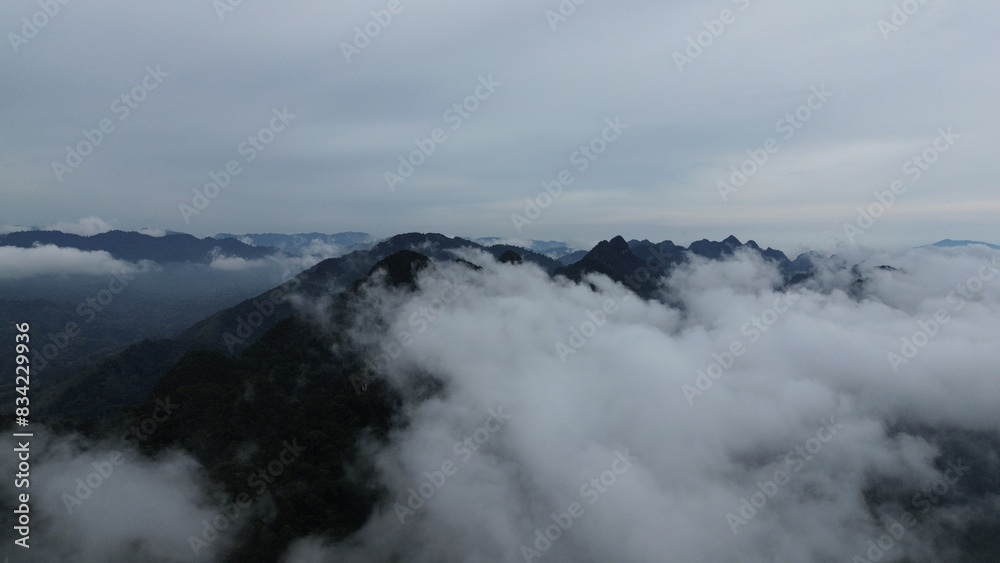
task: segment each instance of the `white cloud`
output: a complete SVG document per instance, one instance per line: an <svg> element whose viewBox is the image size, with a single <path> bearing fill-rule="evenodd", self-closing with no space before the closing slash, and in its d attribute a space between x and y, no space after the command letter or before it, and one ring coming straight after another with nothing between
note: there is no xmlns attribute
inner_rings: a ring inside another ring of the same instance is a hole
<svg viewBox="0 0 1000 563"><path fill-rule="evenodd" d="M36 428L31 442L30 515L30 553L33 561L69 560L90 563L110 561L149 561L154 562L216 560L230 548L237 532L229 530L202 550L197 559L188 537L201 534L204 519L211 521L216 515L215 505L220 503L219 491L209 485L199 464L182 452L167 452L153 460L139 455L134 448L91 443L77 436L57 437ZM15 456L5 456L0 463L6 473L15 474ZM14 451L16 438L0 437L5 451ZM13 480L5 480L4 491L12 499L15 494ZM2 552L15 554L14 549L5 545Z"/></svg>
<svg viewBox="0 0 1000 563"><path fill-rule="evenodd" d="M0 234L6 234L31 230L31 227L20 225L0 225Z"/></svg>
<svg viewBox="0 0 1000 563"><path fill-rule="evenodd" d="M249 260L241 257L223 256L215 256L210 263L209 267L214 269L228 271L239 271L251 269L262 268L273 265L273 261L265 259Z"/></svg>
<svg viewBox="0 0 1000 563"><path fill-rule="evenodd" d="M0 246L0 279L18 279L41 275L66 274L108 275L118 271L134 272L147 270L153 263L146 261L138 265L116 259L107 251L84 251L72 248L65 248L52 245L43 245L30 248Z"/></svg>
<svg viewBox="0 0 1000 563"><path fill-rule="evenodd" d="M52 223L40 228L21 225L0 225L0 234L37 230L44 230L57 231L84 236L90 236L122 228L117 225L117 221L109 222L99 217L91 215L74 222L67 222L63 221ZM167 230L160 228L140 228L135 231L147 235L157 237L165 236Z"/></svg>
<svg viewBox="0 0 1000 563"><path fill-rule="evenodd" d="M52 230L84 236L90 236L113 230L117 228L112 222L108 222L99 217L91 215L76 222L59 222L46 226L44 230Z"/></svg>
<svg viewBox="0 0 1000 563"><path fill-rule="evenodd" d="M220 250L217 246L211 254L210 268L223 271L266 270L281 274L276 283L284 282L300 272L313 266L323 260L322 254L309 254L301 257L293 256L270 256L251 260L240 257L222 255Z"/></svg>
<svg viewBox="0 0 1000 563"><path fill-rule="evenodd" d="M676 270L665 285L675 306L643 301L600 275L581 285L553 279L533 265L501 265L484 253L466 249L461 256L484 267L482 271L440 261L421 273L416 293L369 284L349 335L368 349L389 384L403 395L407 423L384 443L360 443L387 494L363 528L341 543L315 537L297 539L285 554L286 563L364 561L664 561L792 561L853 560L892 524L874 517L881 511L898 521L906 511L918 517L889 548L885 560L954 560L940 533L945 524L961 529L997 512L998 493L957 493L979 478L948 479L948 464L987 474L1000 421L995 399L1000 393L996 369L1000 356L1000 252L972 249L915 249L899 253L857 252L861 273L831 269L792 289L781 289L774 266L742 252L725 261L697 260ZM188 539L223 500L191 459L180 453L120 465L75 515L67 514L63 497L115 448L45 437L32 473L38 484L36 540L86 562L119 557L146 560L192 560ZM964 439L982 452L979 466L955 453L953 446ZM900 497L874 507L866 493L877 484ZM442 391L428 398L421 383L428 373L443 383ZM228 533L210 548L224 553L239 534ZM919 511L939 482L948 487ZM539 539L559 523L558 540ZM907 360L894 366L891 353ZM541 554L525 558L525 547Z"/></svg>
<svg viewBox="0 0 1000 563"><path fill-rule="evenodd" d="M682 309L641 301L603 278L591 279L597 290L554 282L535 267L499 265L481 253L466 256L486 268L481 274L457 265L440 265L423 273L417 294L371 289L362 311L390 322L386 332L354 334L379 354L387 380L407 397L408 424L383 447L368 445L388 497L364 528L349 540L335 545L316 538L300 540L285 561L458 560L525 561L521 545L535 548L536 535L576 501L584 510L537 561L664 561L664 554L677 561L850 560L886 531L873 517L863 493L876 483L899 483L915 492L944 476L934 463L963 462L946 457L940 437L902 428L995 433L1000 421L994 398L999 396L1000 260L984 270L982 259L999 257L956 252L914 251L903 254L872 256L863 268L870 281L850 296L854 276L820 277L787 293L777 290L773 268L746 254L724 262L699 261L678 271L668 284ZM955 497L933 508L896 542L888 559L946 560L946 547L935 543L941 518L961 527L998 499ZM944 307L949 317L896 373L887 356ZM639 459L590 504L589 480L601 476L625 448ZM465 460L455 445L484 425L493 408L511 416ZM741 501L764 489L766 503L735 529L727 514L740 515ZM414 395L420 377L429 372L444 382L444 391L431 399ZM981 275L990 275L958 306L946 300L950 290ZM398 510L423 483L431 497L401 520ZM771 490L777 471L784 471L791 480ZM898 271L872 269L883 261L904 267ZM434 484L447 461L455 472ZM613 314L596 314L612 299ZM887 510L897 520L907 506Z"/></svg>
<svg viewBox="0 0 1000 563"><path fill-rule="evenodd" d="M303 258L314 261L310 266L323 260L328 258L337 257L345 254L345 248L341 246L333 244L329 244L319 239L312 239L307 246L300 250Z"/></svg>

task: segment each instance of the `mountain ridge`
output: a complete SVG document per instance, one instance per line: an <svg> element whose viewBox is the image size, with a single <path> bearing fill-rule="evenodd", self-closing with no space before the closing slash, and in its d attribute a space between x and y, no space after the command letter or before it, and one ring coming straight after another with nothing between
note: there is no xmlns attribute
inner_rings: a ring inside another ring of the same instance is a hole
<svg viewBox="0 0 1000 563"><path fill-rule="evenodd" d="M188 234L169 234L159 237L136 232L114 230L87 236L55 231L22 231L0 235L0 246L10 246L22 248L32 248L39 245L53 245L64 248L73 248L83 251L105 251L117 259L132 262L151 260L161 264L176 263L209 263L218 256L236 257L248 260L254 260L281 254L277 248L252 246L235 239L198 238Z"/></svg>

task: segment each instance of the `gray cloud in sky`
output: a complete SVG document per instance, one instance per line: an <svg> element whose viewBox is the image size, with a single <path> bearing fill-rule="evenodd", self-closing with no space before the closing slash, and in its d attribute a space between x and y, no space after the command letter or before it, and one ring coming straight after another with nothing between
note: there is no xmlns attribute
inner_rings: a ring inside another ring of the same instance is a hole
<svg viewBox="0 0 1000 563"><path fill-rule="evenodd" d="M908 189L866 237L871 244L915 244L948 237L994 240L997 203L991 162L999 128L995 100L998 45L991 25L998 8L988 3L853 1L821 4L758 1L585 3L553 28L545 12L559 10L560 3L523 0L488 6L449 2L399 3L396 15L387 13L388 2L332 3L302 0L280 3L244 3L220 18L209 1L122 8L111 2L66 3L51 17L38 16L40 4L26 3L2 7L6 44L0 52L8 77L0 87L2 174L5 213L0 223L44 225L95 215L130 229L149 227L209 235L218 232L368 231L382 237L405 231L440 231L456 235L595 241L623 231L629 237L686 241L735 234L777 246L824 245L895 179L906 180ZM519 235L510 218L565 168L575 181ZM770 137L781 148L725 203L716 186ZM448 138L393 192L383 176L441 127ZM961 138L914 182L903 171L904 163L933 144L938 128L951 126ZM599 134L606 118L618 118L630 128L583 172L570 159ZM241 171L186 223L179 209L233 160ZM787 140L777 122L807 103L813 86L833 93ZM475 93L480 76L502 84L455 128L444 113ZM270 126L274 109L296 116L279 131L266 132L252 152L242 143ZM347 61L343 48L365 27L379 33ZM86 129L96 147L74 168L65 148L87 143ZM46 22L24 43L10 38L25 32L23 18ZM901 4L914 13L895 15L897 30L885 27ZM679 70L675 54L695 56ZM71 169L56 175L53 160Z"/></svg>

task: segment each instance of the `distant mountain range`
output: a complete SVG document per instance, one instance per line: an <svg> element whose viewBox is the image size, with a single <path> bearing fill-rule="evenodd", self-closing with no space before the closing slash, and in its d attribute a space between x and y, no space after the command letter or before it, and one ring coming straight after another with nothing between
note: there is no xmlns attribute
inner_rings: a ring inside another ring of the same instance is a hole
<svg viewBox="0 0 1000 563"><path fill-rule="evenodd" d="M586 254L586 251L575 251L566 243L558 241L549 241L527 240L528 245L515 245L558 260L561 260L569 255L577 254L581 257ZM481 237L472 240L485 246L491 246L499 244L511 244L509 240L499 237Z"/></svg>
<svg viewBox="0 0 1000 563"><path fill-rule="evenodd" d="M980 245L985 246L994 250L1000 250L1000 245L995 245L979 241L963 240L957 240L945 239L927 246L947 248L968 246L973 245Z"/></svg>
<svg viewBox="0 0 1000 563"><path fill-rule="evenodd" d="M533 263L552 276L562 276L581 283L588 274L603 274L629 288L644 299L662 299L660 283L673 269L696 256L712 260L723 259L739 251L754 252L777 266L787 284L802 283L810 278L817 261L830 259L818 254L804 254L792 261L781 251L770 248L763 249L753 241L742 242L733 235L721 241L699 240L685 248L668 241L653 243L647 240L626 241L621 235L599 243L578 261L568 266L557 260L537 252L505 244L486 246L470 240L433 233L407 233L384 240L367 249L356 250L345 255L324 260L284 284L204 318L173 339L149 340L138 343L55 386L45 411L86 416L102 410L128 406L135 397L144 396L172 365L187 352L198 349L211 349L228 356L237 355L278 324L293 316L293 306L282 297L293 291L311 299L340 294L368 276L376 265L387 260L398 262L413 261L413 255L433 261L455 261L454 250L466 248L485 251L502 261ZM124 364L134 376L126 385L119 381L113 385ZM108 390L96 396L80 395L80 388ZM859 289L865 276L857 270ZM221 243L235 239L204 239ZM410 253L407 257L390 258L400 253ZM255 319L255 327L247 325L248 319Z"/></svg>
<svg viewBox="0 0 1000 563"><path fill-rule="evenodd" d="M88 251L106 251L117 259L132 262L151 260L161 264L176 263L209 263L217 256L237 257L249 260L258 259L278 253L279 249L263 246L253 246L235 239L197 238L191 235L176 233L159 237L133 232L114 230L90 236L84 236L56 231L24 231L0 235L0 245L27 248L42 245L51 245Z"/></svg>
<svg viewBox="0 0 1000 563"><path fill-rule="evenodd" d="M342 256L323 260L286 283L204 318L174 338L138 342L61 382L52 382L50 403L38 406L40 410L64 414L93 415L103 409L130 405L134 397L144 396L155 382L186 352L198 349L212 349L228 355L237 354L249 346L279 322L292 316L293 308L284 296L293 291L314 298L338 294L366 276L377 263L403 251L415 251L432 260L452 262L455 258L451 251L463 248L484 250L499 259L509 252L515 252L521 261L534 263L551 274L562 265L553 259L534 252L505 245L486 247L472 241L435 234L408 233L387 239L366 250L358 250ZM133 376L127 383L118 379L124 365ZM106 390L93 396L79 393L81 388ZM255 319L255 326L249 326L247 319Z"/></svg>
<svg viewBox="0 0 1000 563"><path fill-rule="evenodd" d="M758 253L765 259L775 263L786 279L786 283L796 283L807 278L813 270L813 256L803 255L792 261L782 252L769 247L764 250L753 240L743 243L733 235L720 242L705 240L695 241L685 248L668 241L653 243L647 240L632 240L627 242L620 235L609 241L602 241L577 261L553 272L558 275L563 275L575 281L581 281L586 274L595 273L603 274L629 287L643 298L654 298L658 291L660 279L669 274L672 269L688 260L691 255L716 260L723 259L742 249Z"/></svg>
<svg viewBox="0 0 1000 563"><path fill-rule="evenodd" d="M215 239L234 238L251 245L274 247L286 253L300 256L317 254L326 247L335 247L342 251L332 256L343 254L356 250L366 250L381 241L368 233L360 232L345 232L330 234L313 232L292 234L260 233L237 234L221 233L215 235ZM485 247L490 247L499 245L521 248L561 261L565 264L571 264L586 255L587 250L575 251L565 242L532 240L520 241L516 244L511 240L500 237L480 237L469 240Z"/></svg>
<svg viewBox="0 0 1000 563"><path fill-rule="evenodd" d="M662 293L661 283L674 269L695 257L718 261L739 252L755 252L778 268L785 286L808 282L821 262L835 271L851 267L841 259L810 251L791 259L778 249L760 247L753 239L743 243L733 235L721 241L698 240L685 247L669 241L629 240L619 236L601 242L589 250L559 256L570 247L557 241L530 241L535 250L504 244L486 244L506 241L495 236L471 240L437 234L406 233L375 243L367 233L244 234L201 239L176 232L160 237L117 231L87 237L53 231L31 231L0 235L0 244L29 248L40 243L87 250L103 250L124 261L154 260L160 263L206 264L219 254L247 259L313 252L317 245L335 245L344 251L309 268L284 285L262 292L246 292L229 302L246 299L231 307L219 309L184 329L172 331L176 338L140 342L76 375L71 380L54 387L51 408L57 412L67 410L81 414L94 408L122 406L143 395L184 352L205 347L229 355L237 354L278 323L292 315L292 306L280 298L292 288L311 297L336 294L364 278L375 264L401 251L417 252L433 261L453 261L455 249L467 248L483 250L504 261L533 263L549 274L580 282L589 274L603 274L646 299L670 299ZM122 363L143 366L132 371L136 375L130 385L115 387L118 391L97 397L76 397L69 391L85 380L103 388ZM26 318L48 316L55 318L56 308L73 321L73 303L60 304L49 301L4 302L6 308ZM101 333L95 323L86 337L106 337L103 346L93 346L94 351L138 341L145 331L130 329L128 340L111 330L116 326L128 328L113 313L100 319L110 327ZM248 336L237 336L237 328L269 300L275 307ZM855 281L851 288L852 294L862 295L868 272L856 266L850 271ZM114 305L123 313L140 307L140 293L130 293ZM979 242L943 240L931 246L948 247L981 244L996 249L1000 247ZM69 351L59 361L75 359ZM194 310L189 297L185 307Z"/></svg>
<svg viewBox="0 0 1000 563"><path fill-rule="evenodd" d="M53 245L87 251L106 251L117 259L129 261L152 260L162 264L175 263L208 263L218 256L236 257L251 260L280 253L297 256L337 257L354 251L370 249L381 241L366 232L280 234L276 233L219 234L201 239L188 234L168 231L164 237L117 230L90 236L83 236L56 231L32 230L0 235L0 245L27 248L39 245ZM745 244L732 236L720 242L702 240L693 242L685 248L668 241L654 244L647 240L631 240L625 245L640 260L646 260L653 251L677 258L682 249L693 254L715 259L731 254L736 249L743 246L759 251L767 258L778 262L795 273L802 270L802 262L791 261L781 252L772 248L760 249L752 239ZM533 240L521 241L521 245L512 245L510 240L499 237L481 237L474 239L461 239L483 247L499 247L531 252L557 261L564 266L576 265L596 250L597 254L589 257L608 266L616 260L607 253L609 249L600 245L590 250L573 250L566 242ZM1000 251L1000 246L980 241L946 239L924 246L943 248L981 245ZM569 275L586 266L565 271Z"/></svg>
<svg viewBox="0 0 1000 563"><path fill-rule="evenodd" d="M214 238L219 239L233 238L250 245L274 247L288 254L302 256L319 254L325 251L332 257L348 253L352 251L369 249L381 241L368 233L360 232L344 232L332 234L314 232L291 234L263 233L250 233L244 234L222 233L216 234ZM568 264L575 262L586 255L587 251L574 251L567 243L556 241L527 240L514 242L501 237L480 237L469 240L485 247L499 246L509 246L531 251Z"/></svg>
<svg viewBox="0 0 1000 563"><path fill-rule="evenodd" d="M217 233L214 238L219 239L233 238L254 246L263 246L276 248L286 253L300 256L317 254L325 250L329 251L328 247L336 247L331 250L339 250L336 255L343 254L355 250L370 248L378 241L368 233L356 232L345 232L333 234L314 233L283 234L271 233L254 233L238 235L229 233Z"/></svg>

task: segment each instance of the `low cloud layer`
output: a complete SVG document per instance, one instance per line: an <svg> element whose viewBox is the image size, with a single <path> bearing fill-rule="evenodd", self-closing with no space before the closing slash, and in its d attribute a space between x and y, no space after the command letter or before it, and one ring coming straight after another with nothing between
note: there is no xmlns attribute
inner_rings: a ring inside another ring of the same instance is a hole
<svg viewBox="0 0 1000 563"><path fill-rule="evenodd" d="M47 227L46 230L54 230L84 236L90 236L109 231L115 228L111 223L96 216L88 216L76 222L58 222Z"/></svg>
<svg viewBox="0 0 1000 563"><path fill-rule="evenodd" d="M144 261L140 264L134 264L114 258L111 254L105 251L83 251L78 249L61 247L54 245L43 245L30 248L24 248L8 246L0 246L0 263L5 265L0 271L0 279L17 279L43 275L81 274L90 275L108 275L113 272L131 272L143 271L153 266L152 262Z"/></svg>
<svg viewBox="0 0 1000 563"><path fill-rule="evenodd" d="M274 255L252 260L236 256L225 256L220 251L212 253L209 267L214 270L235 272L244 271L273 272L281 272L281 278L282 282L328 258L344 255L344 248L324 243L318 240L314 240L304 248L301 255Z"/></svg>
<svg viewBox="0 0 1000 563"><path fill-rule="evenodd" d="M954 559L952 540L940 533L945 522L959 531L1000 509L997 493L968 497L969 475L997 470L953 453L956 437L977 432L996 450L1000 306L1000 254L975 251L914 250L903 254L867 257L860 269L864 283L848 270L831 269L801 286L781 292L778 272L751 254L720 262L698 261L675 272L665 288L678 308L640 301L604 278L591 278L594 289L552 281L535 267L499 265L480 253L466 257L487 269L479 274L460 265L436 267L424 275L417 294L371 289L368 314L390 321L387 333L355 335L372 348L385 377L408 398L409 427L396 433L387 447L370 449L388 496L365 527L349 540L334 544L319 538L299 540L286 556L289 563L329 561L844 561L882 554L883 561ZM444 391L430 399L414 391L427 373L441 379ZM898 492L907 502L865 498L876 485Z"/></svg>
<svg viewBox="0 0 1000 563"><path fill-rule="evenodd" d="M217 517L216 505L223 502L218 489L207 480L200 465L184 452L168 452L155 459L145 458L127 443L93 443L78 436L59 437L36 428L31 442L30 499L31 537L29 550L15 546L7 531L1 553L12 557L14 561L74 561L84 563L107 561L138 561L159 562L196 560L189 538L201 533L201 522ZM234 533L229 532L201 549L201 561L213 561L230 548ZM13 456L4 456L0 463L6 475L17 473ZM13 481L4 480L4 497L12 499L26 489L14 490ZM4 450L10 452L18 445L9 435L0 438Z"/></svg>
<svg viewBox="0 0 1000 563"><path fill-rule="evenodd" d="M0 234L6 234L15 232L28 231L34 229L57 231L84 236L90 236L122 228L117 221L107 221L95 215L91 215L75 221L59 221L40 227L32 227L21 225L0 225ZM147 228L139 228L135 231L151 236L164 236L167 232L163 229Z"/></svg>
<svg viewBox="0 0 1000 563"><path fill-rule="evenodd" d="M904 561L957 561L955 538L977 523L996 525L1000 489L983 477L1000 472L997 410L1000 308L1000 253L978 248L845 256L856 271L824 262L813 279L787 289L775 268L750 252L722 261L696 260L674 271L662 290L672 306L643 301L600 275L580 285L553 279L532 265L499 264L483 252L466 251L462 257L483 267L479 272L459 263L436 263L421 273L417 292L368 285L351 336L370 351L370 363L404 398L405 425L384 445L364 442L361 449L387 493L363 528L343 541L304 536L289 546L284 563L363 561ZM174 451L156 459L132 458L117 466L71 514L65 500L122 446L43 436L32 445L32 533L43 559L196 561L190 540L230 502L187 455ZM200 561L221 560L241 535L231 530L200 551ZM13 475L13 456L4 456L0 470ZM428 374L442 382L439 391L427 385ZM16 445L5 437L0 445L9 451Z"/></svg>

